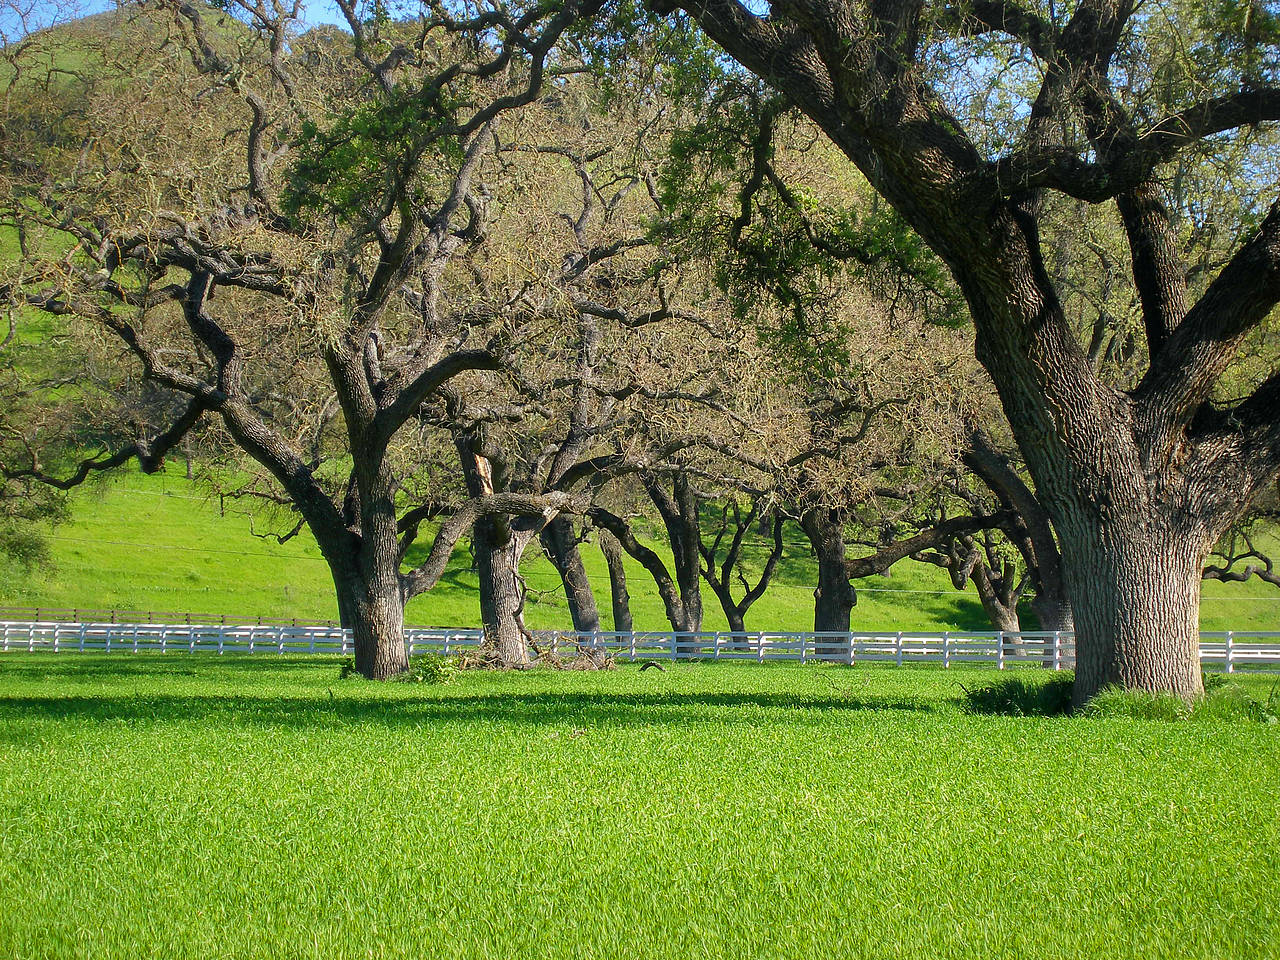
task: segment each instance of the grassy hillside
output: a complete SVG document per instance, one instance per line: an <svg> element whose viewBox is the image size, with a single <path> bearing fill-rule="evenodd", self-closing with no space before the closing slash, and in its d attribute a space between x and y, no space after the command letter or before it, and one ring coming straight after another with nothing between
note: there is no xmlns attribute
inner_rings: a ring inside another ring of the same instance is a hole
<svg viewBox="0 0 1280 960"><path fill-rule="evenodd" d="M52 531L53 566L28 575L9 569L0 580L0 605L143 609L326 619L337 616L330 579L315 543L305 533L283 545L253 535L256 525L232 504L223 515L216 500L174 471L153 476L123 475L75 492L71 521ZM974 594L954 591L942 570L905 561L887 577L859 582L859 603L854 612L855 629L990 629ZM789 548L774 585L747 617L749 629L809 629L812 621L813 561L799 531L790 531ZM1245 584L1206 583L1202 620L1205 629L1280 629L1280 591L1257 581ZM421 624L461 626L477 624L476 580L465 545L460 545L439 587L410 604L409 620ZM530 588L527 619L532 627L567 627L569 619L555 571L534 547L522 568ZM652 580L637 564L629 564L629 584L637 627L662 630L666 623ZM608 580L602 557L594 545L584 545L583 554L600 606L608 621ZM713 595L704 589L707 629L725 629L725 622Z"/></svg>

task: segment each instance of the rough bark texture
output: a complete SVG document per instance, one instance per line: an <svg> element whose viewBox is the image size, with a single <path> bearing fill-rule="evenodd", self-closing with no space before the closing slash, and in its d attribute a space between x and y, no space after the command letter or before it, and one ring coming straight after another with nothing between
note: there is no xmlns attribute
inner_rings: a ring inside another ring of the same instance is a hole
<svg viewBox="0 0 1280 960"><path fill-rule="evenodd" d="M600 629L600 618L595 598L581 556L571 520L565 517L556 517L541 532L541 541L546 552L560 575L574 628L577 632L590 632Z"/></svg>
<svg viewBox="0 0 1280 960"><path fill-rule="evenodd" d="M1069 528L1064 534L1067 579L1072 595L1077 637L1089 637L1091 642L1077 643L1075 700L1081 703L1106 686L1170 692L1189 697L1201 692L1201 670L1198 656L1200 583L1204 552L1193 538L1155 529L1122 531L1094 530L1083 534Z"/></svg>
<svg viewBox="0 0 1280 960"><path fill-rule="evenodd" d="M380 680L386 679L408 670L408 655L404 637L404 606L397 583L390 593L379 594L377 589L370 590L363 585L357 585L347 591L349 609L353 611L352 629L356 669L364 678Z"/></svg>
<svg viewBox="0 0 1280 960"><path fill-rule="evenodd" d="M801 525L812 545L818 564L818 583L814 592L815 604L814 631L819 632L848 632L851 627L851 612L856 603L856 593L849 580L846 556L846 546L843 536L843 513L823 508L806 511L801 518Z"/></svg>
<svg viewBox="0 0 1280 960"><path fill-rule="evenodd" d="M473 539L479 582L479 596L482 626L485 632L485 644L496 660L496 665L509 668L520 668L531 663L529 642L530 637L523 620L525 585L519 574L519 564L525 548L532 538L532 532L513 530L506 517L485 517L476 523Z"/></svg>
<svg viewBox="0 0 1280 960"><path fill-rule="evenodd" d="M600 529L598 536L601 550L606 562L610 581L611 603L613 622L613 630L623 632L632 631L634 627L629 601L626 573L624 568L621 547L614 535L605 529Z"/></svg>
<svg viewBox="0 0 1280 960"><path fill-rule="evenodd" d="M678 604L668 604L668 614L673 630L679 632L696 632L701 630L703 614L701 591L702 566L700 549L701 539L697 499L688 476L678 472L672 479L670 493L665 489L660 478L650 477L645 479L645 488L661 516L672 548L675 586L678 593Z"/></svg>

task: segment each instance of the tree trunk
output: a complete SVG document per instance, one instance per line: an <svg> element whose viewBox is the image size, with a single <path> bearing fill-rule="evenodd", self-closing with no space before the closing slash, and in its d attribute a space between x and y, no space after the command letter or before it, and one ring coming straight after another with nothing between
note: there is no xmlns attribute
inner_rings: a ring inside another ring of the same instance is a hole
<svg viewBox="0 0 1280 960"><path fill-rule="evenodd" d="M1174 694L1189 700L1203 693L1199 651L1200 575L1207 550L1197 537L1154 528L1090 529L1061 524L1058 529L1063 539L1065 573L1076 629L1077 647L1074 701L1080 705L1108 686Z"/></svg>
<svg viewBox="0 0 1280 960"><path fill-rule="evenodd" d="M1017 634L1021 630L1016 597L1009 594L1007 586L1002 589L997 589L997 582L1007 584L1014 571L1006 569L1003 580L996 578L985 564L980 559L973 567L970 578L974 584L982 606L994 630Z"/></svg>
<svg viewBox="0 0 1280 960"><path fill-rule="evenodd" d="M367 679L385 680L408 670L409 662L403 627L403 607L398 594L392 597L362 597L355 600L356 616L352 627L357 671Z"/></svg>
<svg viewBox="0 0 1280 960"><path fill-rule="evenodd" d="M745 620L742 611L731 604L726 604L722 603L722 607L725 614L730 631L734 633L746 633Z"/></svg>
<svg viewBox="0 0 1280 960"><path fill-rule="evenodd" d="M614 631L627 632L635 630L629 604L629 595L621 547L614 535L603 528L598 528L598 534L600 547L605 559L610 579L611 602Z"/></svg>
<svg viewBox="0 0 1280 960"><path fill-rule="evenodd" d="M848 633L851 628L851 611L856 602L856 593L849 579L846 558L846 547L843 537L843 512L824 508L806 511L801 518L801 525L809 539L818 561L818 583L814 593L815 603L814 632ZM817 648L818 655L837 655L844 652L843 645L820 644Z"/></svg>
<svg viewBox="0 0 1280 960"><path fill-rule="evenodd" d="M680 473L673 476L672 493L668 494L657 479L646 480L645 487L663 519L673 554L674 578L679 597L678 604L667 606L673 630L677 632L696 632L702 629L703 610L701 594L702 566L700 547L701 541L697 500L687 475Z"/></svg>
<svg viewBox="0 0 1280 960"><path fill-rule="evenodd" d="M1074 632L1074 621L1070 604L1063 595L1041 592L1031 602L1031 607L1037 618L1040 631Z"/></svg>
<svg viewBox="0 0 1280 960"><path fill-rule="evenodd" d="M351 629L357 673L368 679L383 680L407 671L409 664L404 634L404 605L398 580L394 575L366 578L355 572L347 574L334 573L340 613L344 629Z"/></svg>
<svg viewBox="0 0 1280 960"><path fill-rule="evenodd" d="M567 517L557 516L542 530L541 539L544 548L560 574L575 632L588 633L600 629L599 613L593 592L582 561L572 523Z"/></svg>
<svg viewBox="0 0 1280 960"><path fill-rule="evenodd" d="M529 635L523 620L525 586L519 574L519 563L525 548L534 535L529 531L515 531L505 517L484 517L476 522L473 541L479 579L479 599L485 646L494 657L494 665L506 668L521 668L530 665Z"/></svg>

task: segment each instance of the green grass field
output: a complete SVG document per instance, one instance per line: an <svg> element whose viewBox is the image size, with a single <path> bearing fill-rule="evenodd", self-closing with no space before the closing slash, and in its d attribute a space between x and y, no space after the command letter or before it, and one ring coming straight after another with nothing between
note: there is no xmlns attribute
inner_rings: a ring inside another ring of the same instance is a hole
<svg viewBox="0 0 1280 960"><path fill-rule="evenodd" d="M977 716L960 708L960 688L991 680L994 671L681 664L660 671L468 673L441 687L340 680L334 659L6 655L0 671L0 955L25 958L402 957L886 958L1277 957L1280 947L1280 726L1245 722ZM1265 698L1271 679L1240 680Z"/></svg>
<svg viewBox="0 0 1280 960"><path fill-rule="evenodd" d="M252 535L265 529L229 505L224 515L217 500L173 468L151 477L129 472L75 492L72 503L72 521L52 531L53 566L27 575L15 569L0 572L0 605L181 611L235 615L333 619L337 613L330 579L314 541L305 533L283 545ZM943 570L906 560L894 567L891 577L861 580L853 628L869 630L953 629L986 630L991 628L972 591L955 592ZM748 629L809 629L812 624L813 559L799 531L788 533L788 550L773 586L747 616ZM1280 590L1256 580L1245 584L1206 583L1201 623L1205 629L1280 630ZM409 622L445 626L478 626L477 585L464 544L438 587L409 605ZM527 554L523 570L530 587L527 621L535 628L566 627L570 622L557 574L535 545ZM638 564L629 563L629 584L637 627L662 630L667 624L652 580ZM608 620L608 583L603 559L595 545L584 545L583 554L606 624ZM727 628L711 590L703 588L707 629Z"/></svg>

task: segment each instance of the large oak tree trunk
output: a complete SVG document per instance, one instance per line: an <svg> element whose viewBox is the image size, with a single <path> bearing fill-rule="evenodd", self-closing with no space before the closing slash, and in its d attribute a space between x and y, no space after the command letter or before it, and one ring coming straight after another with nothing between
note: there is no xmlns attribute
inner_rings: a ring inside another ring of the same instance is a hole
<svg viewBox="0 0 1280 960"><path fill-rule="evenodd" d="M366 577L356 572L334 574L342 626L352 632L356 671L366 678L380 681L407 671L409 663L404 634L404 604L398 578L389 570L378 576Z"/></svg>
<svg viewBox="0 0 1280 960"><path fill-rule="evenodd" d="M575 632L588 633L600 629L600 618L595 598L583 564L572 522L567 517L559 516L552 520L541 533L541 540L546 551L560 575Z"/></svg>
<svg viewBox="0 0 1280 960"><path fill-rule="evenodd" d="M1198 655L1199 576L1217 517L1230 514L1222 505L1229 498L1196 483L1186 461L1153 458L1156 431L1133 399L1092 377L1051 288L1043 282L1038 258L1024 246L1035 241L1034 229L1024 234L1025 222L1002 222L997 228L1005 245L999 266L1006 284L988 287L989 275L970 272L971 264L957 270L975 319L978 358L991 374L1042 503L1061 541L1064 589L1074 617L1077 668L1073 699L1082 704L1107 685L1192 698L1203 694ZM1029 341L1019 331L1035 329L1037 336Z"/></svg>
<svg viewBox="0 0 1280 960"><path fill-rule="evenodd" d="M366 678L378 680L386 679L407 671L409 663L404 634L403 607L398 594L394 596L366 596L354 598L356 613L352 628L357 672Z"/></svg>
<svg viewBox="0 0 1280 960"><path fill-rule="evenodd" d="M1082 703L1107 686L1169 693L1189 699L1203 694L1199 649L1200 576L1207 547L1202 549L1198 536L1178 535L1157 525L1131 524L1122 529L1085 529L1059 524L1064 546L1065 575L1072 600L1077 640L1075 702Z"/></svg>

